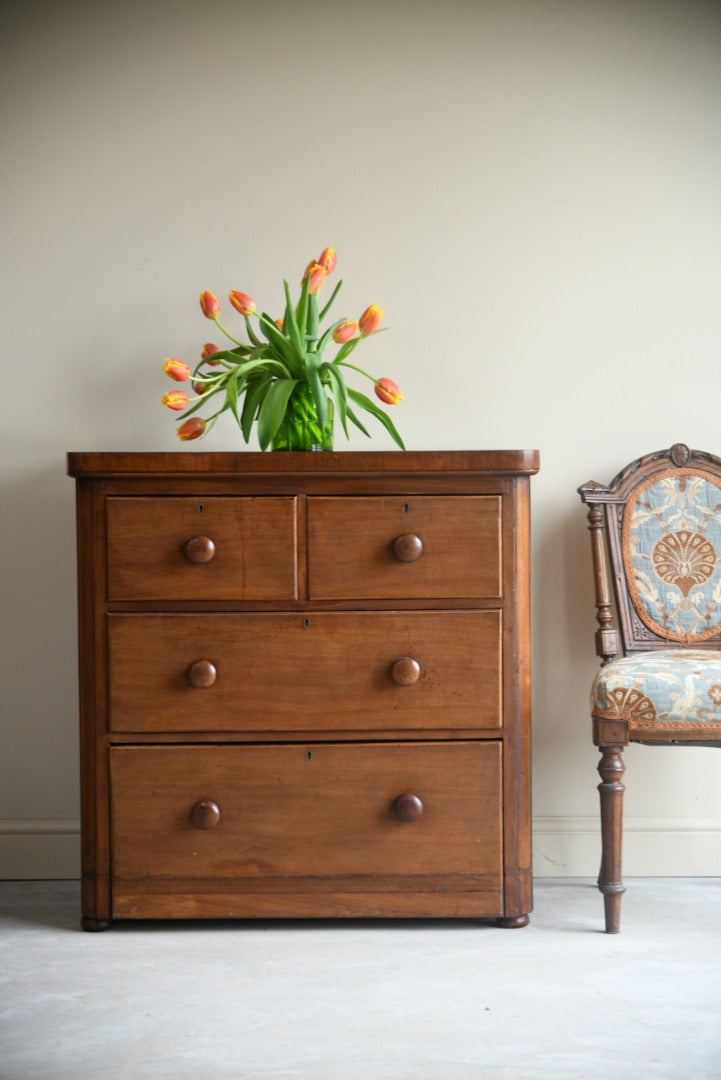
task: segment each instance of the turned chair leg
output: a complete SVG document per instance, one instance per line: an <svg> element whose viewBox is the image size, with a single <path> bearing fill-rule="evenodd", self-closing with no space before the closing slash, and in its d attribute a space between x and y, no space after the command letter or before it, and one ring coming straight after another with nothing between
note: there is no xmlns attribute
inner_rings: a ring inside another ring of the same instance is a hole
<svg viewBox="0 0 721 1080"><path fill-rule="evenodd" d="M622 781L625 770L622 755L623 745L599 746L602 755L597 769L602 779L598 787L600 795L602 838L602 858L598 886L604 897L606 933L618 933L620 928L621 899L625 889L622 878L622 838L624 785Z"/></svg>

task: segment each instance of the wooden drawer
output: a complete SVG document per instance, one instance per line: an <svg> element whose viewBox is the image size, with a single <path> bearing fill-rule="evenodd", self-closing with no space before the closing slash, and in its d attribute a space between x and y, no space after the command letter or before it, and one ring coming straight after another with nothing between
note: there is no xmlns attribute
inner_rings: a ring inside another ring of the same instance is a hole
<svg viewBox="0 0 721 1080"><path fill-rule="evenodd" d="M308 499L309 591L311 599L400 598L495 598L501 596L501 498L497 496L471 496L391 497L312 497Z"/></svg>
<svg viewBox="0 0 721 1080"><path fill-rule="evenodd" d="M499 729L501 722L501 612L496 610L422 612L360 612L209 614L116 614L108 616L110 663L110 729L125 732L178 731L307 732L457 729Z"/></svg>
<svg viewBox="0 0 721 1080"><path fill-rule="evenodd" d="M206 915L303 914L306 903L315 915L394 912L394 893L405 893L405 911L414 911L414 896L426 912L498 914L502 875L501 752L500 743L460 742L456 743L319 744L218 747L116 747L111 750L111 792L113 915L134 917L193 914L200 908ZM422 811L418 820L398 820L395 800L404 794L420 798Z"/></svg>
<svg viewBox="0 0 721 1080"><path fill-rule="evenodd" d="M111 497L106 500L107 542L107 594L109 600L183 600L188 599L263 600L288 600L297 597L296 499L291 497Z"/></svg>

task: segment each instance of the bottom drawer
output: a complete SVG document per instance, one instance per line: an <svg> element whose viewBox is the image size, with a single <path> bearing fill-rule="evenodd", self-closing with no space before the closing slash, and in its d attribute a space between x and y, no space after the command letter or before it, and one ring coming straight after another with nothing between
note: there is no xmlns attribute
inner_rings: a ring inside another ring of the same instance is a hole
<svg viewBox="0 0 721 1080"><path fill-rule="evenodd" d="M124 746L111 749L112 876L113 916L136 918L364 915L502 915L501 743L468 741L451 743L327 744L216 746Z"/></svg>

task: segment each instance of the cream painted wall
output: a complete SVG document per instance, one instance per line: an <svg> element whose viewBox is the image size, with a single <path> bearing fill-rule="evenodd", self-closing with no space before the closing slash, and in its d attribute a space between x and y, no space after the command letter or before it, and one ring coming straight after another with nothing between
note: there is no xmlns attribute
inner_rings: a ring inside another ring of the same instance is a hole
<svg viewBox="0 0 721 1080"><path fill-rule="evenodd" d="M538 447L543 470L534 482L534 770L537 873L592 875L598 866L595 754L590 741L586 694L596 668L590 563L584 513L574 489L589 478L606 481L631 458L680 440L721 454L718 419L721 259L721 9L691 0L468 0L335 3L127 0L121 5L27 0L3 10L1 29L3 386L1 479L3 508L2 747L0 758L0 876L73 876L77 873L76 653L73 486L64 474L66 449L177 449L173 420L158 401L168 387L159 365L165 355L193 357L210 330L196 306L199 290L243 289L279 308L281 276L294 277L326 243L337 247L347 313L378 301L391 329L364 349L368 366L399 381L406 397L395 416L410 448ZM720 758L714 751L631 748L628 753L626 874L721 874ZM235 449L239 437L228 422L200 446ZM379 428L373 448L391 445Z"/></svg>

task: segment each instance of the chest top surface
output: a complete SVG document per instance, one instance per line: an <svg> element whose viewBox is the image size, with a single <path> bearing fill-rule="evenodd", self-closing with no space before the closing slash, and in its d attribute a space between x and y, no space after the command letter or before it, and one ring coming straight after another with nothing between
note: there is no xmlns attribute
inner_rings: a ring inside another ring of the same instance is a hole
<svg viewBox="0 0 721 1080"><path fill-rule="evenodd" d="M432 476L440 473L532 475L539 470L538 450L521 450L421 451L365 451L268 453L248 452L69 452L68 457L68 473L75 478L134 477L153 475L168 477L269 477L304 475L319 477L330 474L350 478L355 474L371 472L379 476L425 475Z"/></svg>

